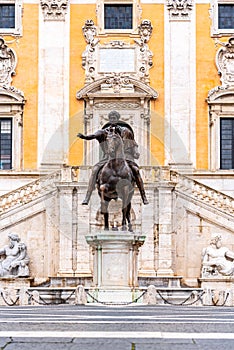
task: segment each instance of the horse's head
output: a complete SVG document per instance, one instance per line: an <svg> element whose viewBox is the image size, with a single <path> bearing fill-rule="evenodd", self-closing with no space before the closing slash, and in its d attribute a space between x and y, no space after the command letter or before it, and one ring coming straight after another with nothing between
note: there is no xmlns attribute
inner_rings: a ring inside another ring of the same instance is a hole
<svg viewBox="0 0 234 350"><path fill-rule="evenodd" d="M138 144L134 141L136 140L124 140L124 151L127 156L129 155L135 159L139 159L140 155L138 148Z"/></svg>
<svg viewBox="0 0 234 350"><path fill-rule="evenodd" d="M107 152L110 158L119 158L123 157L124 153L123 152L123 142L121 136L117 133L115 133L114 128L112 132L112 130L108 131L106 140L107 144Z"/></svg>

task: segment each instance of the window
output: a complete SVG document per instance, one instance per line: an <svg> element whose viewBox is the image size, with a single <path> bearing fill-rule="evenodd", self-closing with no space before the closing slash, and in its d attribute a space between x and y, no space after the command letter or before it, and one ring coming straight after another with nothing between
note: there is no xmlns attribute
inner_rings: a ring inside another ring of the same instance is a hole
<svg viewBox="0 0 234 350"><path fill-rule="evenodd" d="M107 29L132 29L133 24L132 21L132 14L133 10L132 8L132 4L104 4L104 28Z"/></svg>
<svg viewBox="0 0 234 350"><path fill-rule="evenodd" d="M221 29L234 29L234 4L219 4L218 7L218 28Z"/></svg>
<svg viewBox="0 0 234 350"><path fill-rule="evenodd" d="M234 169L234 118L221 118L220 121L220 168L223 169Z"/></svg>
<svg viewBox="0 0 234 350"><path fill-rule="evenodd" d="M211 36L219 36L219 37L223 35L233 35L234 33L234 0L211 0L211 7L210 11L211 23Z"/></svg>
<svg viewBox="0 0 234 350"><path fill-rule="evenodd" d="M138 35L138 26L140 22L142 11L140 4L140 0L96 0L96 7L98 30L98 34L104 34L104 35L112 33L116 34L117 33L129 34L129 33Z"/></svg>
<svg viewBox="0 0 234 350"><path fill-rule="evenodd" d="M1 118L0 121L0 169L2 170L11 169L12 167L12 119L5 118Z"/></svg>
<svg viewBox="0 0 234 350"><path fill-rule="evenodd" d="M22 0L0 0L0 34L21 35L22 35Z"/></svg>
<svg viewBox="0 0 234 350"><path fill-rule="evenodd" d="M10 5L0 4L0 28L15 28L15 6L14 4Z"/></svg>

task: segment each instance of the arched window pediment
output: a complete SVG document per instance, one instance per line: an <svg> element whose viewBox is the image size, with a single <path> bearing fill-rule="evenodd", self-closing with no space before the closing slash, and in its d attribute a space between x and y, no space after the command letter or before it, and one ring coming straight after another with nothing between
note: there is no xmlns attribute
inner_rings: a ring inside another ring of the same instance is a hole
<svg viewBox="0 0 234 350"><path fill-rule="evenodd" d="M151 99L156 99L158 96L158 92L148 85L136 79L129 77L125 77L127 76L117 78L113 76L114 77L104 77L100 79L88 84L78 91L76 95L77 99L84 99L91 95L102 97L104 94L106 98L108 95L113 98L113 91L115 94L115 96L127 95L132 98L133 96L137 97L137 93L145 97L149 97Z"/></svg>

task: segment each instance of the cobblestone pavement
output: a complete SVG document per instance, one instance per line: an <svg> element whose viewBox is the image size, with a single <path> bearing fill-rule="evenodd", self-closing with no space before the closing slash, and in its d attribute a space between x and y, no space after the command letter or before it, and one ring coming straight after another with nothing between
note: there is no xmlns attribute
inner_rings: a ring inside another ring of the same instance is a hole
<svg viewBox="0 0 234 350"><path fill-rule="evenodd" d="M191 350L215 350L234 350L234 308L225 307L145 306L109 307L90 304L86 306L64 305L15 307L0 307L0 349L13 350L95 350Z"/></svg>

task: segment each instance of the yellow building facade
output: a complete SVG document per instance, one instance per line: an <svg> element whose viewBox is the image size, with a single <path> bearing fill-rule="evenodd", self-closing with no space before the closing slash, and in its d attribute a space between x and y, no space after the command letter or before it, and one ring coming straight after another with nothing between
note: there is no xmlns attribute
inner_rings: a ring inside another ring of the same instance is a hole
<svg viewBox="0 0 234 350"><path fill-rule="evenodd" d="M43 41L45 41L43 29L43 20L47 25L52 35L50 52L55 49L56 28L59 37L59 30L66 35L66 43L59 43L67 53L61 52L64 56L61 64L66 65L66 71L60 72L63 76L59 84L63 84L65 91L63 97L67 99L66 114L63 119L69 119L67 132L68 138L64 156L68 164L75 165L82 163L83 145L76 137L76 132L83 130L84 102L76 99L76 92L85 85L85 71L82 67L82 54L85 50L86 44L82 31L86 19L92 19L97 27L97 37L100 45L115 40L126 42L133 45L135 38L139 37L138 27L143 19L150 20L153 30L148 46L153 55L152 64L149 73L149 85L158 92L158 99L150 102L150 112L155 115L151 118L150 129L151 136L150 147L152 161L160 165L167 165L173 157L170 149L167 157L168 146L165 140L165 130L167 126L165 122L165 114L173 114L173 105L167 113L168 103L168 92L173 82L169 82L172 70L177 68L171 66L171 60L177 59L179 64L189 66L188 88L194 89L190 93L190 99L194 99L194 106L189 107L194 112L194 128L192 138L194 139L195 147L192 163L192 168L198 170L209 170L213 167L210 163L209 106L207 99L209 91L220 85L220 79L215 62L216 54L220 47L217 40L227 43L232 31L225 33L212 34L216 14L214 9L218 4L199 1L190 3L184 2L181 11L175 0L170 3L157 1L128 2L133 12L133 24L130 31L118 29L104 31L102 18L105 1L100 3L79 1L57 2L53 8L53 1L44 2L34 1L10 1L18 16L17 24L20 28L18 33L9 36L3 28L2 37L9 49L13 49L17 58L16 74L13 78L11 85L22 91L26 101L23 112L23 144L21 158L21 163L17 170L36 170L40 168L37 149L41 146L38 141L40 131L37 126L40 121L38 106L40 102L40 95L45 86L45 79L40 83L40 77L43 73L45 61L43 61ZM56 8L64 12L60 18L49 19L43 18L45 10L56 12ZM51 72L50 92L51 98L56 99L56 76L56 72ZM177 53L172 51L172 45L173 34L177 39ZM185 47L187 56L180 62ZM51 118L56 119L54 113L51 109ZM2 2L2 8L7 7L7 3ZM197 147L202 138L202 147ZM178 13L173 15L171 7ZM180 79L178 78L178 88L180 88ZM173 26L179 30L177 34ZM12 164L12 169L17 168ZM184 112L181 106L181 114ZM117 6L122 4L118 1ZM180 14L184 11L189 13ZM215 171L221 167L217 166ZM183 27L186 32L187 39Z"/></svg>
<svg viewBox="0 0 234 350"><path fill-rule="evenodd" d="M139 164L151 205L148 213L136 199L135 224L139 230L145 230L148 240L143 248L140 265L141 276L166 275L182 275L194 285L199 275L200 261L197 255L214 233L224 230L225 240L229 243L232 236L234 180L233 174L234 162L234 2L230 0L63 0L0 0L0 97L1 157L0 184L3 241L9 230L14 229L20 232L26 241L37 242L41 253L45 248L41 264L32 263L33 274L39 276L38 281L53 276L71 276L74 271L76 276L90 276L89 260L91 255L84 243L84 235L91 232L97 209L94 205L85 210L80 204L83 199L92 167L100 159L100 151L95 141L85 142L77 137L77 133L90 134L108 124L108 113L115 109L121 114L121 122L131 126L140 152ZM50 197L55 187L44 196L38 198L40 180L44 185L47 180L52 184L62 183L58 187L57 197ZM169 203L170 213L160 207L160 203ZM218 220L218 208L222 209L222 219ZM48 259L52 250L53 263L49 264ZM171 197L177 192L173 190L178 185L178 197ZM28 207L20 211L19 202ZM32 260L38 257L31 249ZM76 223L78 236L72 230ZM47 204L37 207L40 200ZM68 208L64 208L63 200L68 203ZM183 197L185 187L189 195ZM64 199L57 199L62 192ZM64 248L70 253L65 257ZM179 204L176 199L184 197ZM198 252L194 247L198 241ZM191 261L187 252L191 250ZM57 208L52 212L53 204Z"/></svg>

